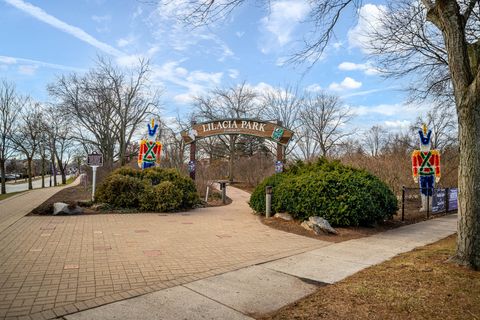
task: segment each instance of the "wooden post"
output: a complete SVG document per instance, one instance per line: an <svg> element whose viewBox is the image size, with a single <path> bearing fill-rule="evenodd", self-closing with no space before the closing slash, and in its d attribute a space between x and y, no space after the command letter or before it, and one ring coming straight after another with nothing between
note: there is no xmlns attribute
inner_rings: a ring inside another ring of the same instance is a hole
<svg viewBox="0 0 480 320"><path fill-rule="evenodd" d="M190 155L189 170L190 176L192 180L195 180L196 162L196 143L195 141L190 144Z"/></svg>
<svg viewBox="0 0 480 320"><path fill-rule="evenodd" d="M284 160L284 146L282 144L278 143L277 142L276 156L276 160L282 162L283 164ZM278 119L277 123L279 126L283 126L283 122L279 120Z"/></svg>
<svg viewBox="0 0 480 320"><path fill-rule="evenodd" d="M192 180L195 180L196 166L196 142L194 139L190 145L190 155L189 170L190 176ZM192 121L191 124L192 126L196 124L196 121Z"/></svg>

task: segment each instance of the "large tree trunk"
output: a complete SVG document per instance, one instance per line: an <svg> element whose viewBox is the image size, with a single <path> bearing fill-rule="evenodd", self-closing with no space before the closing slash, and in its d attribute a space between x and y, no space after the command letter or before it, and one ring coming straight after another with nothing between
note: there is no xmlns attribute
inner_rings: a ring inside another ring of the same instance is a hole
<svg viewBox="0 0 480 320"><path fill-rule="evenodd" d="M32 178L32 159L33 158L29 157L27 159L27 164L28 182L28 189L31 190L33 189Z"/></svg>
<svg viewBox="0 0 480 320"><path fill-rule="evenodd" d="M480 71L475 65L471 65L470 61L475 62L480 54L473 48L469 53L465 32L465 21L457 1L449 0L438 0L434 3L428 0L422 0L428 11L427 19L436 25L442 32L447 50L449 70L454 91L459 127L460 157L458 182L459 186L458 234L457 241L456 260L460 263L480 270Z"/></svg>
<svg viewBox="0 0 480 320"><path fill-rule="evenodd" d="M457 246L456 259L462 264L467 265L476 269L480 269L480 104L468 106L462 106L458 112L459 126L460 155L459 174L459 209Z"/></svg>
<svg viewBox="0 0 480 320"><path fill-rule="evenodd" d="M6 187L5 170L5 161L2 157L2 159L0 159L0 171L1 189L1 194L6 194Z"/></svg>

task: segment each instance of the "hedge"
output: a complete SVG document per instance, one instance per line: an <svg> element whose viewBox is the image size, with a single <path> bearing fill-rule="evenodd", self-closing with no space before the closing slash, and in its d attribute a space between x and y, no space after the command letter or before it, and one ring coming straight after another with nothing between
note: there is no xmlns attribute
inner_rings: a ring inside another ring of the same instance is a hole
<svg viewBox="0 0 480 320"><path fill-rule="evenodd" d="M119 208L136 209L140 211L167 212L191 208L198 203L199 199L194 182L174 169L165 169L156 167L140 170L126 167L122 167L112 172L99 187L96 193L96 197L97 201L106 203L115 208Z"/></svg>
<svg viewBox="0 0 480 320"><path fill-rule="evenodd" d="M296 219L302 220L312 216L320 216L326 219L334 226L347 226L370 225L378 221L390 218L397 211L397 199L393 193L383 181L366 171L343 165L337 161L328 161L323 158L314 163L310 164L298 162L285 172L266 178L253 192L250 201L250 205L256 212L265 212L265 187L269 185L273 186L272 205L272 212L288 212Z"/></svg>

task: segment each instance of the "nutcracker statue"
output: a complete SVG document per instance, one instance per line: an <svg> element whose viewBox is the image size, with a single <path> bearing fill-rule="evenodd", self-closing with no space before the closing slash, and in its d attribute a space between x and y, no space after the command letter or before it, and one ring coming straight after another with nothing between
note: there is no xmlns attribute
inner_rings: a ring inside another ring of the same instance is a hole
<svg viewBox="0 0 480 320"><path fill-rule="evenodd" d="M140 145L138 157L138 166L142 169L144 169L155 166L160 164L160 157L162 145L157 139L157 134L158 124L156 124L154 119L147 125L148 129L148 132L146 137L140 141Z"/></svg>
<svg viewBox="0 0 480 320"><path fill-rule="evenodd" d="M418 131L420 139L420 150L414 150L412 154L412 170L415 183L419 182L421 194L422 204L420 211L426 211L428 200L431 204L430 198L433 193L434 184L439 182L441 176L440 167L440 154L439 150L430 150L432 130L427 130L427 126L424 124L422 129Z"/></svg>

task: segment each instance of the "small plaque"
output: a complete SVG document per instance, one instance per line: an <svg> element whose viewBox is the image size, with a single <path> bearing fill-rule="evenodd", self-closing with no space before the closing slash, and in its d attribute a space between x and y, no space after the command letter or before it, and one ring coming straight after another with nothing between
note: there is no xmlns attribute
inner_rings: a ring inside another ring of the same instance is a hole
<svg viewBox="0 0 480 320"><path fill-rule="evenodd" d="M96 152L92 152L94 153L88 154L87 161L87 165L90 166L94 166L98 167L103 166L103 155Z"/></svg>

